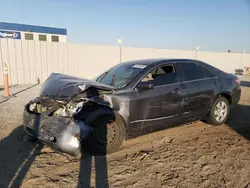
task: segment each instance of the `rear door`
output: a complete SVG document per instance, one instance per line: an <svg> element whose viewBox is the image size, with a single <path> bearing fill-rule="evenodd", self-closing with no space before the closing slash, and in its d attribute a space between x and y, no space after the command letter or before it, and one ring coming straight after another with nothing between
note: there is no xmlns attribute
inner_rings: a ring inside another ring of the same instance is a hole
<svg viewBox="0 0 250 188"><path fill-rule="evenodd" d="M209 70L196 62L188 61L186 62L180 62L176 63L177 70L180 74L181 84L181 88L183 91L183 102L182 115L187 118L196 119L203 117L207 114L213 101L216 91L218 84L218 80L214 73Z"/></svg>

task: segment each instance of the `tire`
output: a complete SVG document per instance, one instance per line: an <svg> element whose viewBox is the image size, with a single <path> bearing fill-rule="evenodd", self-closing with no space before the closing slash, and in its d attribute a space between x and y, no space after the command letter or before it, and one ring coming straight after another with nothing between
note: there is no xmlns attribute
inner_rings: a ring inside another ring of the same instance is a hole
<svg viewBox="0 0 250 188"><path fill-rule="evenodd" d="M106 115L99 117L93 121L90 125L91 127L95 128L92 135L86 140L86 145L87 151L91 153L93 155L104 155L116 152L119 149L123 142L125 138L126 134L126 129L124 123L122 119L118 117L114 117L109 115Z"/></svg>
<svg viewBox="0 0 250 188"><path fill-rule="evenodd" d="M208 115L207 121L209 124L216 125L220 125L224 124L227 120L230 112L230 107L229 102L225 97L221 96L219 96L214 102L212 106Z"/></svg>

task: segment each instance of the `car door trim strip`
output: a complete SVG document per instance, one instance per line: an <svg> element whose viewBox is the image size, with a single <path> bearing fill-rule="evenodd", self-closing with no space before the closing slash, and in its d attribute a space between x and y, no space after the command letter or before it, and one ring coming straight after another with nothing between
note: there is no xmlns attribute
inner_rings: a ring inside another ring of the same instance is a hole
<svg viewBox="0 0 250 188"><path fill-rule="evenodd" d="M178 115L175 115L164 117L157 118L149 119L138 120L130 122L131 123L145 122L152 121L160 120L165 119L172 118L177 116L180 114L176 114Z"/></svg>

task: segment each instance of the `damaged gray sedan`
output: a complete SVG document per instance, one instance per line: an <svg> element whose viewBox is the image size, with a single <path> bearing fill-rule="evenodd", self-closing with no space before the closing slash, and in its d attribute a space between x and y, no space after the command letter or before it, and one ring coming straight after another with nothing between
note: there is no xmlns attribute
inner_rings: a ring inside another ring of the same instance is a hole
<svg viewBox="0 0 250 188"><path fill-rule="evenodd" d="M41 92L39 97L31 101L25 106L23 122L25 131L31 136L59 151L73 155L77 155L84 148L95 154L105 154L114 152L118 150L125 139L148 133L154 131L196 120L204 120L211 124L218 125L222 124L227 120L231 108L240 101L241 90L239 81L236 76L224 72L203 62L194 60L182 59L150 59L127 62L117 65L102 74L94 81L61 74L52 73L42 86Z"/></svg>

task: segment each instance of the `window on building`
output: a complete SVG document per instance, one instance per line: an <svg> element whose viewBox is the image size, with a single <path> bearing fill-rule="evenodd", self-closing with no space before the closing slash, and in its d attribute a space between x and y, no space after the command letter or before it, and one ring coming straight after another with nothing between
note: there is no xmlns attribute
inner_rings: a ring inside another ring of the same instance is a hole
<svg viewBox="0 0 250 188"><path fill-rule="evenodd" d="M163 65L163 66L155 68L142 79L142 82L149 82L147 81L153 82L154 86L158 86L163 85L172 84L177 82L177 78L174 66L172 65Z"/></svg>
<svg viewBox="0 0 250 188"><path fill-rule="evenodd" d="M39 35L39 41L47 41L47 36L45 35Z"/></svg>
<svg viewBox="0 0 250 188"><path fill-rule="evenodd" d="M59 42L59 36L51 36L51 41L54 42Z"/></svg>
<svg viewBox="0 0 250 188"><path fill-rule="evenodd" d="M29 33L25 33L25 40L34 40L34 38L33 34Z"/></svg>
<svg viewBox="0 0 250 188"><path fill-rule="evenodd" d="M198 79L210 78L215 76L212 72L205 68L195 63L190 63L186 62L188 63L177 63L177 65L182 74L182 80L185 81L197 80Z"/></svg>

